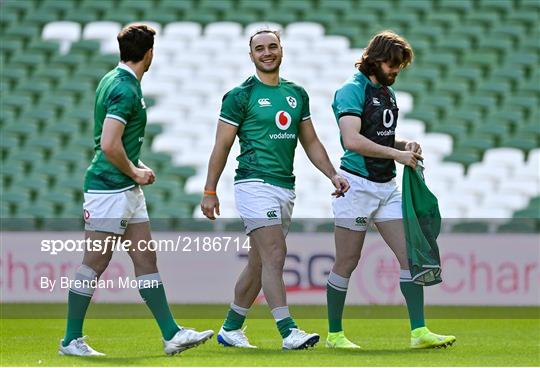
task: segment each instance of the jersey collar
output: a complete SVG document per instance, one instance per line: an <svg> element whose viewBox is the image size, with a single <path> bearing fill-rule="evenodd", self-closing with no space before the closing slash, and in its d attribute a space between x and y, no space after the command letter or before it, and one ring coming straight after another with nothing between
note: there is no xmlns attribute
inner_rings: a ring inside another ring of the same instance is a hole
<svg viewBox="0 0 540 368"><path fill-rule="evenodd" d="M127 65L121 62L119 62L117 66L118 68L126 71L133 75L137 80L137 77L134 71Z"/></svg>

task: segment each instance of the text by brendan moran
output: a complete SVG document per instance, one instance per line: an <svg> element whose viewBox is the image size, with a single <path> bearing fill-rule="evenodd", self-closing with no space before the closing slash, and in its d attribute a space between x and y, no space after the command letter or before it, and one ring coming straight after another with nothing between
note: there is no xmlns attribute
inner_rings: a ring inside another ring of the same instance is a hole
<svg viewBox="0 0 540 368"><path fill-rule="evenodd" d="M66 277L62 277L58 280L51 279L47 277L40 277L40 288L49 290L51 293L57 287L61 289L73 289L77 290L86 289L135 289L154 288L158 288L160 283L158 280L140 280L127 277L119 277L115 279L111 279L101 280L97 279L87 280L77 280Z"/></svg>

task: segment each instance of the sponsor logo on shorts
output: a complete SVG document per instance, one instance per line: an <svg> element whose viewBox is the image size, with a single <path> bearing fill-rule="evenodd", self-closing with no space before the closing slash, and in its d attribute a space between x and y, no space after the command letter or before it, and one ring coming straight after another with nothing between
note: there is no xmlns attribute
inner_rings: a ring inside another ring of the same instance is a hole
<svg viewBox="0 0 540 368"><path fill-rule="evenodd" d="M281 110L276 113L275 118L275 122L277 127L281 130L287 130L290 126L292 122L292 119L289 113L285 111Z"/></svg>
<svg viewBox="0 0 540 368"><path fill-rule="evenodd" d="M88 221L90 218L90 213L87 209L83 209L83 218L85 222L89 222Z"/></svg>
<svg viewBox="0 0 540 368"><path fill-rule="evenodd" d="M124 219L122 221L121 219L120 226L120 227L124 229L126 228L128 224L128 220Z"/></svg>
<svg viewBox="0 0 540 368"><path fill-rule="evenodd" d="M367 224L367 217L357 217L355 220L355 224L358 226L366 226Z"/></svg>
<svg viewBox="0 0 540 368"><path fill-rule="evenodd" d="M296 108L297 104L297 102L295 98L291 96L287 96L286 99L286 100L291 107L292 109Z"/></svg>
<svg viewBox="0 0 540 368"><path fill-rule="evenodd" d="M271 219L277 218L276 210L272 210L267 212L267 217Z"/></svg>

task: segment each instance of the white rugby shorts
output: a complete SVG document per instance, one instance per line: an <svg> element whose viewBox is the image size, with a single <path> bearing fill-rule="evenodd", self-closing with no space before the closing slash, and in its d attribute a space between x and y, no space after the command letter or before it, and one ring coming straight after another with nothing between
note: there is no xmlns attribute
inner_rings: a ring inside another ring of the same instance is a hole
<svg viewBox="0 0 540 368"><path fill-rule="evenodd" d="M402 219L402 196L395 179L393 179L385 183L374 182L359 176L340 170L340 174L348 180L350 184L350 188L344 197L334 198L332 203L335 220L335 225L341 227L356 231L366 231L370 221L378 222L382 222L391 220Z"/></svg>
<svg viewBox="0 0 540 368"><path fill-rule="evenodd" d="M249 235L254 230L264 227L281 224L284 235L287 235L291 221L292 211L294 206L295 194L294 190L280 187L259 181L248 181L246 182L236 182L234 186L235 188L235 200L237 209L244 223L245 232Z"/></svg>
<svg viewBox="0 0 540 368"><path fill-rule="evenodd" d="M133 188L119 193L84 193L84 212L85 230L94 231L106 232L123 235L128 225L128 224L148 222L149 220L144 194L139 185Z"/></svg>

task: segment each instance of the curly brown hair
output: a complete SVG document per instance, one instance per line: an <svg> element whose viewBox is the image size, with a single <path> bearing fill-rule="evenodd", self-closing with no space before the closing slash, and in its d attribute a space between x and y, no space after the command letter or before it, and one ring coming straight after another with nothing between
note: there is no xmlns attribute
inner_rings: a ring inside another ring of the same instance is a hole
<svg viewBox="0 0 540 368"><path fill-rule="evenodd" d="M407 67L412 62L414 54L411 46L407 40L401 36L389 30L386 30L379 33L372 38L363 53L361 58L355 62L355 67L368 76L373 75L378 62L389 62L390 66L394 67L398 66L402 69Z"/></svg>

